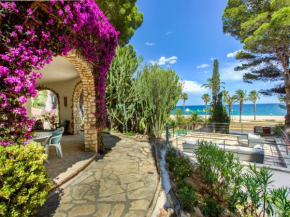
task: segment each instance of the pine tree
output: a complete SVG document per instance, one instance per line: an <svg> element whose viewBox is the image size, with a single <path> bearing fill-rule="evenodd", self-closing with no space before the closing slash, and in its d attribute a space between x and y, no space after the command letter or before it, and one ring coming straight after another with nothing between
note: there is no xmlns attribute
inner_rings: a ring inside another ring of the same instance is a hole
<svg viewBox="0 0 290 217"><path fill-rule="evenodd" d="M259 92L266 95L277 95L284 98L287 111L285 118L285 125L286 131L290 136L290 66L289 62L290 54L290 42L289 38L290 30L290 0L285 0L229 0L222 16L224 33L229 34L237 39L244 45L243 50L237 54L236 59L241 60L242 64L235 69L249 72L244 75L244 81L251 83L255 81L276 81L277 85L272 88Z"/></svg>

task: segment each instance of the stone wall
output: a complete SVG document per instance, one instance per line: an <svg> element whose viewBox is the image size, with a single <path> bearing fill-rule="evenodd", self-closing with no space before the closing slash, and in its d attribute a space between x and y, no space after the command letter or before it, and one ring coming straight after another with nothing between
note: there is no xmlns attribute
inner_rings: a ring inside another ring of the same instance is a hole
<svg viewBox="0 0 290 217"><path fill-rule="evenodd" d="M83 89L82 84L82 82L78 82L80 83L76 84L73 94L72 101L72 124L73 134L76 135L80 134L81 126L81 122L80 111L81 113L80 106L80 102L81 94Z"/></svg>
<svg viewBox="0 0 290 217"><path fill-rule="evenodd" d="M78 72L81 79L81 83L83 92L84 117L84 123L85 145L85 151L97 151L98 149L97 131L94 127L96 123L95 112L96 112L95 99L95 90L94 77L93 72L89 64L79 55L74 52L69 52L65 58L69 60L74 66Z"/></svg>

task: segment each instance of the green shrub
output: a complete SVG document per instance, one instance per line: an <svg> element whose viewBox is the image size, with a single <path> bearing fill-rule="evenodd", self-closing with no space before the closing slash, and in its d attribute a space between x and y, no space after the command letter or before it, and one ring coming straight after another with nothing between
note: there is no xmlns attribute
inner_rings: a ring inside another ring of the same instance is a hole
<svg viewBox="0 0 290 217"><path fill-rule="evenodd" d="M124 135L131 136L135 136L140 134L137 133L129 132L125 132Z"/></svg>
<svg viewBox="0 0 290 217"><path fill-rule="evenodd" d="M214 144L210 142L203 141L199 141L199 148L195 152L198 163L197 168L200 171L205 182L208 187L212 192L212 196L216 196L218 201L223 201L226 199L226 195L230 194L234 194L232 199L230 200L235 202L237 201L236 196L241 190L241 172L243 168L238 159L231 153L226 152L220 149Z"/></svg>
<svg viewBox="0 0 290 217"><path fill-rule="evenodd" d="M121 132L117 129L113 129L112 132L115 133L119 133Z"/></svg>
<svg viewBox="0 0 290 217"><path fill-rule="evenodd" d="M171 150L167 152L166 159L167 163L168 161L169 166L169 170L173 172L173 175L175 179L180 180L190 176L193 172L192 168L191 168L189 159L177 155L174 151Z"/></svg>
<svg viewBox="0 0 290 217"><path fill-rule="evenodd" d="M185 180L184 179L180 179L175 182L178 188L181 189L190 189L196 191L197 191L193 186L193 185L189 183Z"/></svg>
<svg viewBox="0 0 290 217"><path fill-rule="evenodd" d="M195 207L199 204L200 198L199 198L194 190L195 189L189 189L183 188L185 189L180 189L177 191L178 195L182 208L182 210L192 213L194 212L194 207Z"/></svg>
<svg viewBox="0 0 290 217"><path fill-rule="evenodd" d="M170 171L174 171L176 167L178 164L178 158L175 158L171 159L169 162L168 160L169 164L169 169Z"/></svg>
<svg viewBox="0 0 290 217"><path fill-rule="evenodd" d="M212 199L208 198L204 198L203 203L200 205L202 213L207 217L217 217L221 216L221 214L224 210L224 208L218 204L218 202Z"/></svg>
<svg viewBox="0 0 290 217"><path fill-rule="evenodd" d="M173 119L170 118L168 122L170 127L172 128L176 128L178 125L177 121Z"/></svg>
<svg viewBox="0 0 290 217"><path fill-rule="evenodd" d="M271 199L276 211L276 214L281 217L285 217L290 216L290 188L288 187L282 187L280 188L271 190Z"/></svg>
<svg viewBox="0 0 290 217"><path fill-rule="evenodd" d="M51 187L50 180L43 165L43 162L47 155L43 153L45 148L40 146L36 143L32 143L26 146L14 144L6 147L0 145L0 216L28 216L36 212L37 208L45 202L45 199Z"/></svg>
<svg viewBox="0 0 290 217"><path fill-rule="evenodd" d="M173 168L173 173L174 177L181 179L183 179L187 177L190 177L193 171L190 166L191 165L181 165L179 164L174 170Z"/></svg>
<svg viewBox="0 0 290 217"><path fill-rule="evenodd" d="M178 158L177 154L173 151L169 150L171 151L168 151L166 157L166 161L168 162L169 166L169 170L172 171L173 171L173 170L176 166L178 163Z"/></svg>
<svg viewBox="0 0 290 217"><path fill-rule="evenodd" d="M187 158L180 156L178 156L176 152L172 150L171 150L167 152L166 159L169 165L169 170L173 172L173 177L176 184L178 188L177 192L182 208L182 210L187 211L192 213L194 211L194 207L197 206L199 200L200 203L200 199L196 194L196 190L193 186L193 185L189 183L184 179L187 177L191 176L193 172L190 162Z"/></svg>
<svg viewBox="0 0 290 217"><path fill-rule="evenodd" d="M102 130L104 132L110 132L110 129L107 127Z"/></svg>

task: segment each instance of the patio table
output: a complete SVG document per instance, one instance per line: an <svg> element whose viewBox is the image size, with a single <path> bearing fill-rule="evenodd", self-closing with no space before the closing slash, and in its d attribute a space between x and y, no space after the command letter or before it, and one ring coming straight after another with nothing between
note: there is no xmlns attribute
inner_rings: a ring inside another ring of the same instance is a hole
<svg viewBox="0 0 290 217"><path fill-rule="evenodd" d="M39 144L43 146L45 146L46 152L47 154L48 152L49 146L44 144L46 142L46 138L47 140L52 134L52 132L36 132L33 137L32 139L35 141L39 140L43 140L45 141L40 141ZM45 159L46 162L49 163L48 159Z"/></svg>
<svg viewBox="0 0 290 217"><path fill-rule="evenodd" d="M40 140L45 139L51 136L52 134L52 132L36 132L33 137L33 140L37 141L35 140Z"/></svg>

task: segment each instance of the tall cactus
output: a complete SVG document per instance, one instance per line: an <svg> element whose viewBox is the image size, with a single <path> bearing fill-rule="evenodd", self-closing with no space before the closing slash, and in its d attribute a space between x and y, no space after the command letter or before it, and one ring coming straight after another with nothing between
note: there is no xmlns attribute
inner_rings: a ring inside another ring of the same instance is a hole
<svg viewBox="0 0 290 217"><path fill-rule="evenodd" d="M145 66L142 71L138 70L142 61L141 57L137 58L131 45L124 47L118 47L116 50L116 55L113 60L106 79L106 102L107 112L110 118L111 124L110 128L113 129L122 128L125 132L129 131L128 125L131 126L130 130L138 131L146 134L150 132L159 137L161 134L165 124L181 95L181 84L178 77L172 69L164 69L158 66L146 65Z"/></svg>
<svg viewBox="0 0 290 217"><path fill-rule="evenodd" d="M116 50L116 55L113 59L110 69L107 74L106 81L106 102L107 112L110 119L111 124L110 128L118 128L122 125L123 131L127 125L128 119L132 118L135 106L134 105L137 100L137 95L136 86L134 80L132 80L133 75L136 73L142 61L142 57L137 58L132 46L130 45L123 47L118 47Z"/></svg>

